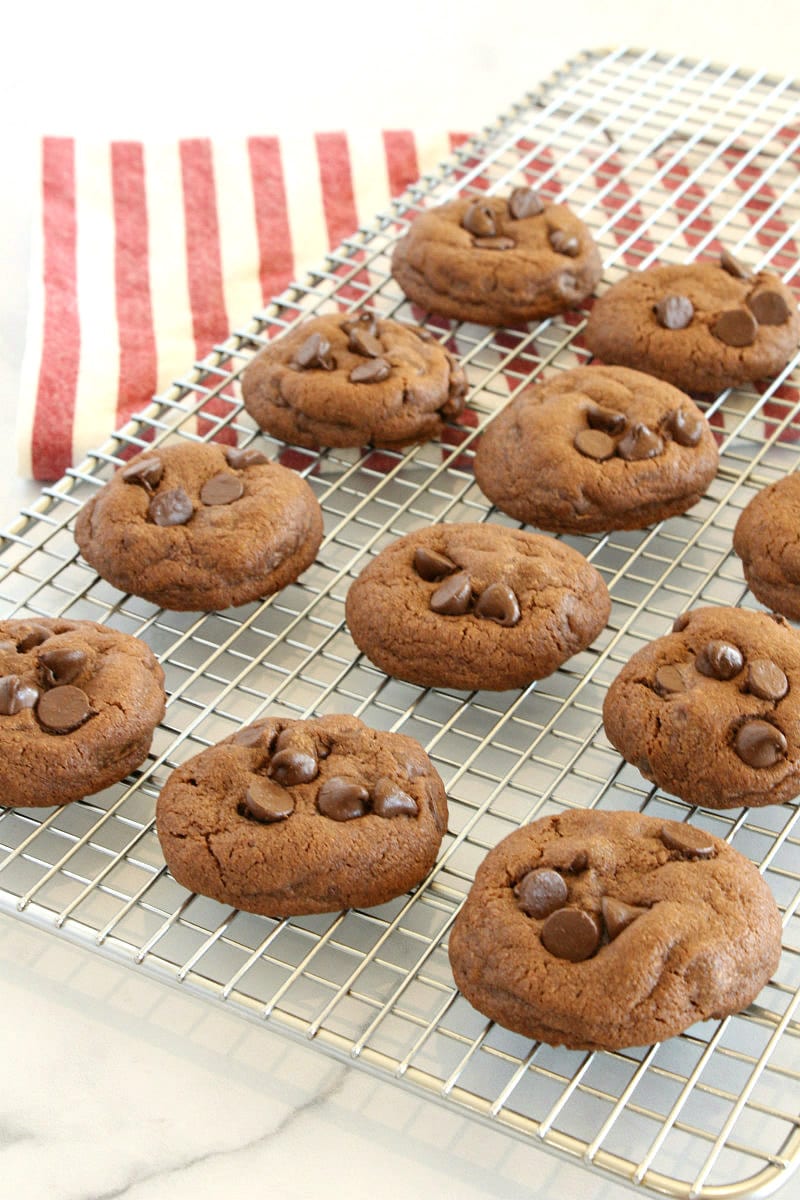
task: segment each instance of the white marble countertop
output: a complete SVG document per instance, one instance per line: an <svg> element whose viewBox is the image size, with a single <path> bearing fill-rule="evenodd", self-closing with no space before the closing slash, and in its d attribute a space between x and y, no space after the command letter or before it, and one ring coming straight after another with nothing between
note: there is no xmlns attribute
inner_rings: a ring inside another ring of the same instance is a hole
<svg viewBox="0 0 800 1200"><path fill-rule="evenodd" d="M586 1200L622 1200L628 1189L323 1055L8 916L0 916L0 1055L4 1084L0 1098L0 1194L19 1200L176 1200L261 1194L286 1200L309 1197L486 1197L580 1195ZM34 6L18 6L7 30L1 107L14 118L6 146L7 183L0 191L0 252L5 270L0 305L0 526L39 491L16 474L13 438L15 398L25 327L28 189L27 168L40 133L133 136L210 133L261 121L265 132L289 133L295 127L351 128L369 103L370 121L412 126L422 114L438 128L478 128L581 48L628 43L789 72L796 70L795 41L784 32L795 19L791 1L762 0L754 23L749 9L713 0L655 5L577 0L555 17L548 5L499 0L490 6L469 0L454 8L411 0L389 16L359 0L323 11L288 4L278 23L267 5L218 6L144 0L122 20L98 3L42 1ZM365 39L391 48L345 77L341 69L343 37L349 54ZM300 68L325 84L316 97L298 86Z"/></svg>

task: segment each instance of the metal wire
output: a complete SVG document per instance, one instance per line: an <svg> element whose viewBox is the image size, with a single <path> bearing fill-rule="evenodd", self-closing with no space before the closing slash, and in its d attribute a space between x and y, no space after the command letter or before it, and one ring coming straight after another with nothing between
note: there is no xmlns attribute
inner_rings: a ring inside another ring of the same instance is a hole
<svg viewBox="0 0 800 1200"><path fill-rule="evenodd" d="M569 65L343 243L310 278L292 286L249 326L236 332L22 515L1 543L0 611L96 619L147 640L165 667L170 701L149 757L134 777L81 802L53 810L0 810L0 908L277 1028L546 1148L565 1153L630 1184L679 1197L767 1196L788 1178L800 1155L800 937L797 804L734 813L692 809L648 784L609 747L600 718L604 689L630 654L695 602L755 607L730 544L735 518L756 490L796 467L800 456L800 378L795 360L771 383L733 390L701 401L720 442L720 470L707 496L688 513L642 531L567 538L602 572L613 598L612 620L597 642L550 677L522 691L504 694L424 690L384 676L356 653L342 619L346 587L370 558L397 536L434 521L478 520L514 524L488 506L472 477L473 450L487 421L542 372L567 369L587 360L580 312L524 329L496 331L426 316L426 326L464 362L471 388L468 412L437 441L403 452L329 450L318 455L263 438L239 405L238 376L259 347L306 316L367 304L384 315L422 321L389 275L391 249L417 211L462 191L502 190L524 180L569 202L591 226L604 258L603 287L652 261L681 262L726 245L757 268L769 264L790 284L798 279L796 236L800 214L800 91L792 81L652 52L619 50L586 55ZM533 1043L485 1021L455 991L446 953L448 932L484 853L521 822L568 807L635 809L696 823L727 839L760 866L784 915L784 949L778 974L749 1010L650 1048L592 1055ZM427 748L447 786L452 817L439 861L421 888L377 909L277 921L238 912L179 888L166 871L154 831L154 799L172 767L265 712L294 717L344 711L415 737ZM273 456L306 476L325 512L325 536L317 561L299 581L268 601L221 613L168 613L104 584L77 556L70 526L77 510L131 450L177 439L211 440L226 431L268 445Z"/></svg>

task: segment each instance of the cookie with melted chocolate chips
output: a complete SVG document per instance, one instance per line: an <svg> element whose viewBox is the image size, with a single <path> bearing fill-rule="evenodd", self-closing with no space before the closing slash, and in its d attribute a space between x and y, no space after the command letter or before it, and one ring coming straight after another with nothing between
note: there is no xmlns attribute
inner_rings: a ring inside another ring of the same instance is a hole
<svg viewBox="0 0 800 1200"><path fill-rule="evenodd" d="M330 716L304 721L265 718L187 761L171 774L161 792L156 812L157 832L166 861L174 877L187 888L242 909L276 917L379 905L419 884L433 866L447 825L447 803L442 781L420 745L404 735L375 731L351 716Z"/></svg>
<svg viewBox="0 0 800 1200"><path fill-rule="evenodd" d="M782 803L800 794L800 635L781 617L739 608L698 608L677 619L672 632L636 652L609 687L603 709L605 731L612 744L651 781L690 803L717 809Z"/></svg>
<svg viewBox="0 0 800 1200"><path fill-rule="evenodd" d="M456 983L472 1005L489 1018L524 1036L575 1049L620 1049L662 1040L709 1018L719 1019L750 1004L778 967L781 949L781 917L772 895L753 863L724 841L696 827L630 812L572 810L533 822L506 837L485 858L449 937L449 956Z"/></svg>

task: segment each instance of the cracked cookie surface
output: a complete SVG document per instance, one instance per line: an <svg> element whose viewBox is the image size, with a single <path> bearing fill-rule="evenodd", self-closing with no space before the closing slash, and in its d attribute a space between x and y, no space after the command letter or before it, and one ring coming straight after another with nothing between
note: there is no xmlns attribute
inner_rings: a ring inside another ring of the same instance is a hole
<svg viewBox="0 0 800 1200"><path fill-rule="evenodd" d="M773 610L796 621L800 620L800 475L794 473L766 487L756 494L741 513L734 530L733 540L734 550L742 561L745 577L752 592L761 602Z"/></svg>
<svg viewBox="0 0 800 1200"><path fill-rule="evenodd" d="M739 1011L751 1002L777 969L781 946L781 915L764 880L751 862L725 842L696 827L630 812L574 810L535 821L509 835L485 857L449 938L449 955L456 983L473 1006L498 1023L525 1036L576 1049L616 1049L647 1044L672 1036L700 1021Z"/></svg>

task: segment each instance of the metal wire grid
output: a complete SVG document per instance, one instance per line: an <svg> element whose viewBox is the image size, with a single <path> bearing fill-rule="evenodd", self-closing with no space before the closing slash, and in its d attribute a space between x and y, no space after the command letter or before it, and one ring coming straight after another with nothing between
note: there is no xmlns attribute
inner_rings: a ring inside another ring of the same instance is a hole
<svg viewBox="0 0 800 1200"><path fill-rule="evenodd" d="M551 677L518 693L428 691L385 677L356 653L342 620L345 591L365 562L396 536L433 521L486 520L514 524L489 507L471 477L474 445L488 419L543 370L566 369L587 360L579 312L528 329L499 331L427 317L426 324L464 362L471 388L469 411L437 441L404 452L331 450L317 455L262 438L239 405L237 376L259 347L306 315L366 304L386 315L423 320L389 276L390 249L417 211L462 189L502 189L523 179L569 202L592 227L605 261L604 286L653 260L682 262L724 244L756 266L771 264L790 283L796 274L800 92L789 81L664 55L623 50L588 55L566 68L393 204L392 210L345 241L310 278L290 289L250 326L237 332L23 515L3 542L0 610L100 620L146 639L164 664L170 700L148 759L133 779L60 810L0 810L0 904L7 911L272 1025L538 1144L567 1153L632 1184L677 1196L762 1196L782 1185L798 1157L800 948L797 805L722 813L692 809L649 785L608 746L600 719L604 689L633 650L666 630L676 614L695 603L754 605L730 546L736 515L760 487L798 466L798 380L793 364L767 386L724 393L703 405L720 441L721 469L706 498L689 513L643 531L568 539L602 572L613 598L612 618L600 639ZM726 838L759 865L784 914L784 951L777 976L748 1011L647 1049L589 1054L533 1044L486 1021L455 992L446 952L447 933L484 853L520 823L566 807L628 808L694 822ZM276 921L239 912L185 892L166 872L153 827L154 798L171 768L264 712L295 717L339 711L415 737L427 748L447 786L451 817L439 862L422 888L378 909ZM308 479L325 512L325 537L317 562L298 582L262 604L202 615L163 612L100 581L77 556L70 528L76 510L129 453L165 439L235 439L242 445L254 438Z"/></svg>

